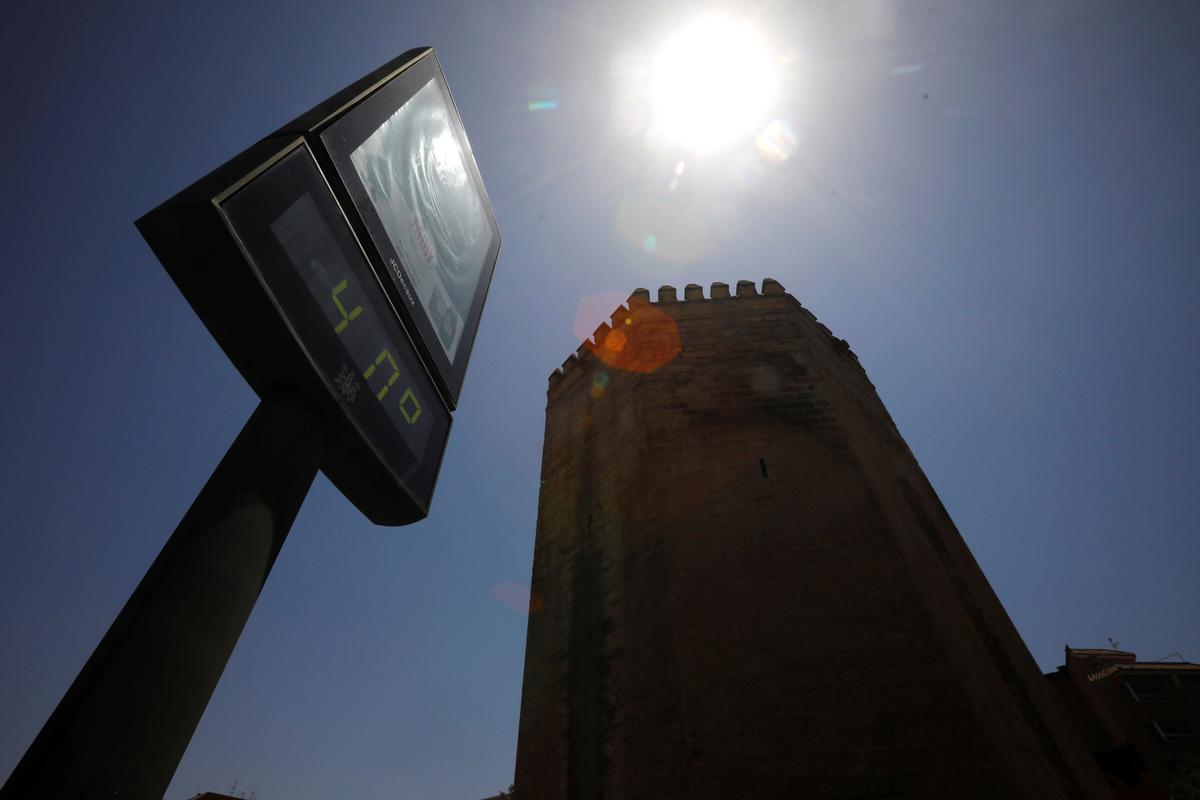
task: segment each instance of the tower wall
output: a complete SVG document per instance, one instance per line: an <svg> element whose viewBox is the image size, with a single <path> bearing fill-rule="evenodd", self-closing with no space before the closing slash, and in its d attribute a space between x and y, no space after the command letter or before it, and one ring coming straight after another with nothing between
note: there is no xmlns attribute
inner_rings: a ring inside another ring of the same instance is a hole
<svg viewBox="0 0 1200 800"><path fill-rule="evenodd" d="M733 297L718 283L707 300L691 285L681 300L666 286L655 303L640 289L550 378L516 771L518 797L533 798L1108 797L1109 792L1074 732L1063 725L1030 655L853 354L775 281L766 280L761 294L744 280Z"/></svg>

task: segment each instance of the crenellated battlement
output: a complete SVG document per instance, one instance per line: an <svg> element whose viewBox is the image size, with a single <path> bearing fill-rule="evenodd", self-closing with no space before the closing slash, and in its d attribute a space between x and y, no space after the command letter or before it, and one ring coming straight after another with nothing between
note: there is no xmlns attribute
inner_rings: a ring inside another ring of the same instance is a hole
<svg viewBox="0 0 1200 800"><path fill-rule="evenodd" d="M834 350L850 358L860 370L861 365L846 340L837 337L811 312L790 295L778 281L772 278L763 278L761 290L751 280L737 280L732 295L728 283L712 282L707 299L700 284L686 284L681 300L675 286L664 285L657 288L656 299L652 299L649 288L636 288L625 302L613 312L608 322L601 323L591 337L583 341L579 346L547 379L551 390L577 367L601 360L598 354L613 333L624 338L623 331L635 315L651 318L649 327L653 327L653 317L656 313L669 320L671 307L689 304L715 302L741 302L779 296L787 297L813 324Z"/></svg>

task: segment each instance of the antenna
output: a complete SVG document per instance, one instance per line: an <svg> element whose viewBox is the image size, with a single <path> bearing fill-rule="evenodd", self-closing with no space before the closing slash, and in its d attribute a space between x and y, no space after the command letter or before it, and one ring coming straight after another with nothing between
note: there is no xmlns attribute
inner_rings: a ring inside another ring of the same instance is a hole
<svg viewBox="0 0 1200 800"><path fill-rule="evenodd" d="M1111 646L1115 650L1119 650L1120 646L1120 641L1114 641L1114 639L1108 636L1107 640Z"/></svg>

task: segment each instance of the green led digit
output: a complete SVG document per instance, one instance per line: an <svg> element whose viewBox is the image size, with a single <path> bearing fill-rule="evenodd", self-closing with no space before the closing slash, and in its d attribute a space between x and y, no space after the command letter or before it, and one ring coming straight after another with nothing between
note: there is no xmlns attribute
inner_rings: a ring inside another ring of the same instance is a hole
<svg viewBox="0 0 1200 800"><path fill-rule="evenodd" d="M356 306L348 312L338 295L347 289L348 285L348 279L344 279L334 288L332 297L335 304L342 316L342 320L335 325L335 332L339 334L349 325L350 321L354 320L362 313L363 309L361 306Z"/></svg>
<svg viewBox="0 0 1200 800"><path fill-rule="evenodd" d="M409 424L415 424L422 412L422 408L411 387L408 387L399 400L399 408L401 413ZM415 410L411 411L405 405L406 401L410 401Z"/></svg>
<svg viewBox="0 0 1200 800"><path fill-rule="evenodd" d="M382 364L385 360L389 363L392 369L392 373L388 379L386 384L377 392L377 397L381 402L390 388L399 378L400 372L395 360L389 350L385 348L363 374L364 379L370 379L375 372L377 367Z"/></svg>

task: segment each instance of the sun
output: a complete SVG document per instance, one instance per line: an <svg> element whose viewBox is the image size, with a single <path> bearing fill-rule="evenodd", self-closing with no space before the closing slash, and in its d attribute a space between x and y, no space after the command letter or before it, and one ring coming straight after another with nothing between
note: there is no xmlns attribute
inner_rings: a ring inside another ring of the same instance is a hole
<svg viewBox="0 0 1200 800"><path fill-rule="evenodd" d="M667 143L678 144L697 154L710 154L753 134L761 127L773 104L778 87L777 69L764 39L751 25L723 16L706 16L698 19L680 29L665 42L652 64L649 87L651 109L650 132L654 138Z"/></svg>

